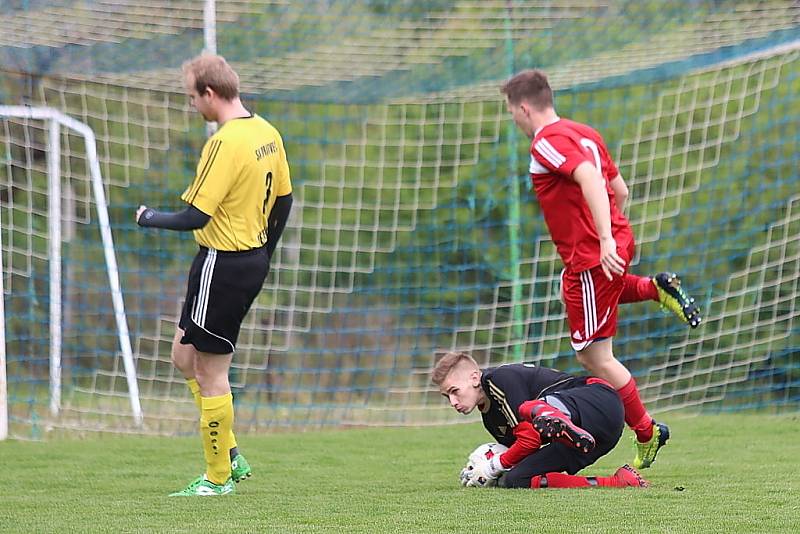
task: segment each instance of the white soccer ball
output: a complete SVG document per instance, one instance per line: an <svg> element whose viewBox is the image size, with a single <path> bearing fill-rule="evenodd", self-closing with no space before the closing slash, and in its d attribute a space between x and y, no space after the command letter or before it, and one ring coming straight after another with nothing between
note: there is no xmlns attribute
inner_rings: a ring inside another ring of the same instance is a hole
<svg viewBox="0 0 800 534"><path fill-rule="evenodd" d="M460 480L463 486L472 478L474 469L482 466L490 461L494 456L502 454L509 448L499 443L491 442L478 446L469 456L466 465L462 470L460 474ZM490 487L497 485L497 479L484 479L481 477L477 483L482 487Z"/></svg>

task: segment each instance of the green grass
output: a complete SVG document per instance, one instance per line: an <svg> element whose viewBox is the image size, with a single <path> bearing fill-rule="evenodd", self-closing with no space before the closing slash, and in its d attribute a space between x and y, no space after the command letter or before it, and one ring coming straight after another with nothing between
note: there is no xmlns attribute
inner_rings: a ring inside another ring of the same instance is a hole
<svg viewBox="0 0 800 534"><path fill-rule="evenodd" d="M370 429L240 436L240 446L254 467L254 478L239 485L236 496L216 499L166 498L166 494L182 487L203 470L198 438L97 437L93 439L0 443L3 489L0 501L0 532L344 532L348 533L493 532L725 532L800 532L800 414L784 416L734 415L667 418L675 436L652 469L643 472L654 486L648 489L521 490L465 489L458 485L457 475L473 446L491 440L478 424L439 428ZM628 432L615 450L586 473L605 475L633 458Z"/></svg>

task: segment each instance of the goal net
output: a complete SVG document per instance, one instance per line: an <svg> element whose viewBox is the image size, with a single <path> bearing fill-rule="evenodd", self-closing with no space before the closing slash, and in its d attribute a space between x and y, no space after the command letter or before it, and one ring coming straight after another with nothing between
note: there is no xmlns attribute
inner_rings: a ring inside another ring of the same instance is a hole
<svg viewBox="0 0 800 534"><path fill-rule="evenodd" d="M243 326L231 373L239 429L253 431L313 426L440 424L461 421L431 385L429 373L438 350L469 350L483 366L523 361L580 372L567 338L564 310L556 294L561 267L527 178L529 141L511 123L498 87L515 70L540 66L551 76L559 115L591 124L603 134L632 192L626 209L637 238L636 274L676 271L704 312L703 326L692 331L652 302L622 306L614 352L633 372L652 410L796 410L800 404L800 288L800 194L798 190L800 86L800 9L796 2L454 1L305 1L217 1L217 48L239 72L246 106L269 119L283 134L292 170L295 204L267 280ZM47 378L49 331L46 261L47 224L42 142L12 119L1 119L0 140L9 414L12 435L35 438L48 429L176 434L195 431L197 412L182 377L170 364L170 347L195 245L190 234L138 229L133 217L139 203L174 211L182 207L178 196L190 181L207 132L181 92L180 64L203 48L202 3L118 0L89 2L27 2L25 8L1 8L0 102L51 107L90 126L96 135L145 425L134 426L97 228L93 227L85 150L81 140L65 133L61 145L64 218L62 297L64 307L61 411L56 418L48 413Z"/></svg>

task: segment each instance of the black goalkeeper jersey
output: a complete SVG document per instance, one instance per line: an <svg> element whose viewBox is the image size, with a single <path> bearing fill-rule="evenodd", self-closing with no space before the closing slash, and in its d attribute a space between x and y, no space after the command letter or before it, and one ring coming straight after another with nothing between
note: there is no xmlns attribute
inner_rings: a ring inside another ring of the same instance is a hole
<svg viewBox="0 0 800 534"><path fill-rule="evenodd" d="M518 410L523 402L540 398L546 395L586 384L586 377L578 377L556 370L531 364L508 364L497 367L485 369L482 375L481 384L489 401L489 409L482 416L484 426L498 442L510 447L516 439L512 431L521 421Z"/></svg>

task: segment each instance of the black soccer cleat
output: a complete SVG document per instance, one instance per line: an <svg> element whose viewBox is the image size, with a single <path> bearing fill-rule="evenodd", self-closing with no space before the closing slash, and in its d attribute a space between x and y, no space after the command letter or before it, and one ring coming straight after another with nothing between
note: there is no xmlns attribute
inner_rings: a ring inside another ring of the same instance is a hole
<svg viewBox="0 0 800 534"><path fill-rule="evenodd" d="M554 413L550 413L536 416L532 422L533 426L544 440L561 442L586 454L595 448L595 439L589 432L575 425L567 417Z"/></svg>

